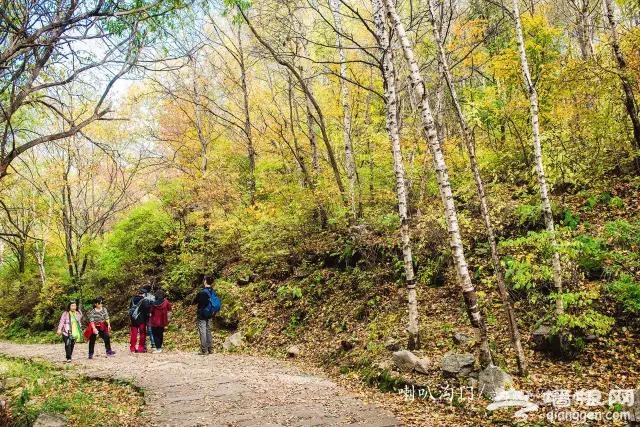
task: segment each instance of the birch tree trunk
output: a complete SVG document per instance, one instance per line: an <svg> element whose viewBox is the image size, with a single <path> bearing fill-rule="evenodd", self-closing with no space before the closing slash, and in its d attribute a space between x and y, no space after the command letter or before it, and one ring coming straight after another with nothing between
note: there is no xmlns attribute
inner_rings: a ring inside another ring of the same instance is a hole
<svg viewBox="0 0 640 427"><path fill-rule="evenodd" d="M636 152L634 154L634 161L637 172L640 172L640 119L638 116L638 110L633 90L633 84L627 72L627 63L620 46L617 28L617 24L614 17L614 12L612 0L604 0L605 16L610 31L611 45L619 71L619 75L623 88L625 99L625 107L632 123L633 131L633 146Z"/></svg>
<svg viewBox="0 0 640 427"><path fill-rule="evenodd" d="M452 101L461 129L464 143L468 153L472 172L476 186L480 203L481 213L487 231L487 235L490 246L493 266L499 292L508 318L512 344L516 352L517 362L520 375L525 375L527 370L526 362L516 318L508 292L505 284L503 270L500 264L496 239L486 195L483 181L481 177L476 156L474 139L462 109L444 47L444 44L436 17L434 0L428 0L429 16L433 31L433 36L436 43L439 68L448 87Z"/></svg>
<svg viewBox="0 0 640 427"><path fill-rule="evenodd" d="M330 7L334 18L334 23L336 31L336 37L340 66L340 96L343 109L343 135L345 158L345 167L349 184L349 201L353 220L356 220L358 216L359 196L357 173L351 136L351 110L349 100L349 92L346 81L347 77L347 68L346 57L342 42L342 30L339 0L329 0Z"/></svg>
<svg viewBox="0 0 640 427"><path fill-rule="evenodd" d="M390 47L389 38L385 23L382 0L373 0L374 16L376 31L382 53L382 71L384 82L386 109L386 125L391 144L396 182L396 189L398 204L398 210L401 222L401 237L406 286L408 294L408 309L409 317L407 331L409 335L408 349L420 348L417 297L415 284L407 202L407 195L405 179L405 173L400 142L400 135L398 121L398 98L396 88L396 79L394 65L389 53Z"/></svg>
<svg viewBox="0 0 640 427"><path fill-rule="evenodd" d="M481 350L481 363L489 366L492 362L485 321L478 304L476 292L469 273L458 223L456 210L451 189L447 168L426 92L425 85L417 64L413 48L398 14L393 0L384 0L388 17L395 29L401 43L404 55L410 69L411 83L419 108L424 133L432 155L441 197L444 206L449 236L449 241L453 256L459 282L461 286L468 314L472 325L477 328Z"/></svg>
<svg viewBox="0 0 640 427"><path fill-rule="evenodd" d="M562 315L564 311L562 297L562 274L559 254L557 248L557 243L554 224L542 158L542 151L540 137L538 107L538 95L531 76L526 53L518 3L518 0L512 0L517 42L521 63L522 72L526 89L529 95L534 149L535 165L540 189L541 201L546 228L550 236L553 250L552 261L554 285L558 295L556 299L556 315Z"/></svg>
<svg viewBox="0 0 640 427"><path fill-rule="evenodd" d="M247 77L244 53L242 42L241 28L238 27L237 37L238 43L238 62L240 66L241 76L241 87L243 94L244 131L247 143L247 151L249 163L249 183L250 205L255 205L256 189L256 182L255 173L256 163L255 159L256 155L253 140L249 101L249 94L247 82Z"/></svg>

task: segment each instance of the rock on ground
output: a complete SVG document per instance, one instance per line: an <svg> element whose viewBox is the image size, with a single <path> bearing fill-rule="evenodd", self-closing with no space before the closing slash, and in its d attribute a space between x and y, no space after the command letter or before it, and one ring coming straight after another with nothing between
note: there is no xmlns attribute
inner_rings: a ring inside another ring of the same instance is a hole
<svg viewBox="0 0 640 427"><path fill-rule="evenodd" d="M56 414L40 413L37 418L32 427L63 427L67 425L68 421L66 417Z"/></svg>
<svg viewBox="0 0 640 427"><path fill-rule="evenodd" d="M475 361L475 357L469 353L458 354L454 353L446 353L441 362L441 368L445 376L450 377L462 377L467 376L472 372Z"/></svg>
<svg viewBox="0 0 640 427"><path fill-rule="evenodd" d="M229 351L237 348L243 345L243 337L241 333L240 332L236 332L225 339L223 346L224 350Z"/></svg>
<svg viewBox="0 0 640 427"><path fill-rule="evenodd" d="M406 350L401 350L393 353L392 359L395 364L401 371L408 372L414 371L425 374L428 372L428 368L429 362L425 359L421 359L414 354L410 351Z"/></svg>
<svg viewBox="0 0 640 427"><path fill-rule="evenodd" d="M489 366L481 371L478 379L479 383L478 385L481 392L486 398L493 398L498 393L505 390L513 385L513 380L511 376L500 368L496 366Z"/></svg>

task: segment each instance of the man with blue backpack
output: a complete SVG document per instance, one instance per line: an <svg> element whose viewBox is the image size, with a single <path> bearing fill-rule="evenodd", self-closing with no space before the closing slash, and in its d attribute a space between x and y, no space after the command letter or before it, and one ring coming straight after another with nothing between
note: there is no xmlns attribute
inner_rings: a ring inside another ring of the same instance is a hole
<svg viewBox="0 0 640 427"><path fill-rule="evenodd" d="M212 354L213 350L212 345L212 337L211 333L212 321L214 315L220 311L221 303L217 295L211 286L213 281L211 276L204 276L203 281L203 287L197 295L194 302L197 306L197 325L200 341L200 355Z"/></svg>

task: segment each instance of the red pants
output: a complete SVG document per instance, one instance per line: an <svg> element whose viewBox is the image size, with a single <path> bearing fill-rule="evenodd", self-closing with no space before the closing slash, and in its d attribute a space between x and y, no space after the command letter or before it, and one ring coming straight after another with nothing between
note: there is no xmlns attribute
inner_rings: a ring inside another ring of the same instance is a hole
<svg viewBox="0 0 640 427"><path fill-rule="evenodd" d="M144 324L134 326L130 326L130 351L142 353L146 352L146 325ZM136 345L136 341L138 341L137 347Z"/></svg>

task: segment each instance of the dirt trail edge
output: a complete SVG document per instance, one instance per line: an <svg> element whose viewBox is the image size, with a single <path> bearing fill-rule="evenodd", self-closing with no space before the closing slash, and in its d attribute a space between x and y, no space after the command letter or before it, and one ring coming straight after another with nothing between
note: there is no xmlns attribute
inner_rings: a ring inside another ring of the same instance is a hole
<svg viewBox="0 0 640 427"><path fill-rule="evenodd" d="M86 359L86 352L81 344L74 353L75 359L72 364L83 374L94 377L129 380L144 389L145 397L144 417L147 423L156 426L261 426L356 426L382 427L402 425L390 412L363 402L329 380L307 374L291 364L273 359L243 355L214 354L208 356L174 351L158 354L130 354L126 348L115 344L116 356L109 358L99 351L93 360ZM25 358L38 358L61 363L64 358L63 345L28 345L0 342L0 354Z"/></svg>

